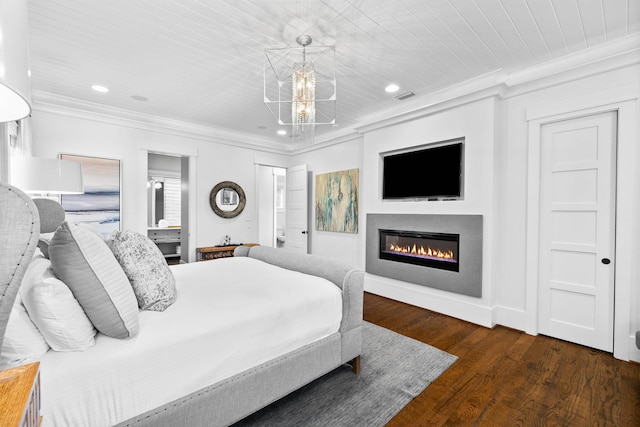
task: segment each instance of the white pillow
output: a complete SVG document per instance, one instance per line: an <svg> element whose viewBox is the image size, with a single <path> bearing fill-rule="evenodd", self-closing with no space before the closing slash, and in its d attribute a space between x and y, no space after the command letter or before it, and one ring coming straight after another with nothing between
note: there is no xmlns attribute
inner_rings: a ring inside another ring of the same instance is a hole
<svg viewBox="0 0 640 427"><path fill-rule="evenodd" d="M20 291L23 303L31 319L52 349L56 351L83 351L95 345L95 338L96 330L68 287L61 281L54 276L49 260L43 258L39 259L35 258L32 262L41 263L45 266L41 276L28 283L23 282Z"/></svg>
<svg viewBox="0 0 640 427"><path fill-rule="evenodd" d="M20 294L18 293L10 314L7 325L0 352L0 363L3 365L7 364L12 365L19 361L21 364L39 360L49 349L49 346L42 335L32 321L29 316L21 300Z"/></svg>
<svg viewBox="0 0 640 427"><path fill-rule="evenodd" d="M135 295L127 277L113 254L105 242L94 233L82 227L75 226L65 221L56 231L49 247L49 254L54 275L64 282L70 289L97 330L108 336L115 338L127 338L137 335L139 328L138 307Z"/></svg>

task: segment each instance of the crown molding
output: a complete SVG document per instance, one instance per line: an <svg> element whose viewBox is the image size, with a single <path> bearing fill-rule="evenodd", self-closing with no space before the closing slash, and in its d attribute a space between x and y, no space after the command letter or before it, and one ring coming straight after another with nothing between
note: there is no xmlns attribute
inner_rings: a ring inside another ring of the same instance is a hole
<svg viewBox="0 0 640 427"><path fill-rule="evenodd" d="M361 118L354 130L364 133L423 117L490 97L505 99L586 77L634 65L640 63L640 32L628 36L524 69L511 72L497 70L438 91L411 99L411 104L404 104L400 107L389 108Z"/></svg>
<svg viewBox="0 0 640 427"><path fill-rule="evenodd" d="M360 120L360 124L356 129L359 133L364 133L416 119L488 98L493 97L503 99L508 88L504 83L500 82L498 78L502 75L501 71L497 71L421 97L412 101L412 105L405 107L405 111L397 112L385 110Z"/></svg>
<svg viewBox="0 0 640 427"><path fill-rule="evenodd" d="M534 67L509 74L505 79L505 83L509 88L506 97L512 97L551 87L568 82L639 64L640 64L640 32L609 43L605 43L594 47L549 61Z"/></svg>
<svg viewBox="0 0 640 427"><path fill-rule="evenodd" d="M34 110L104 123L173 135L204 141L279 154L289 154L293 148L290 144L284 144L280 142L258 138L255 135L199 125L171 119L115 108L40 91L33 91Z"/></svg>
<svg viewBox="0 0 640 427"><path fill-rule="evenodd" d="M289 154L292 155L297 155L302 154L329 147L335 145L346 143L358 140L363 140L363 135L359 133L354 130L349 130L340 135L336 135L336 133L332 133L330 138L323 140L319 142L315 142L311 145L306 145L294 148Z"/></svg>
<svg viewBox="0 0 640 427"><path fill-rule="evenodd" d="M200 140L282 155L296 155L355 140L362 137L364 133L416 119L491 97L504 99L551 87L574 80L634 65L640 63L640 32L586 49L524 69L509 72L499 69L441 90L409 99L401 104L360 118L355 126L332 131L317 137L315 144L302 146L259 137L252 134L198 125L106 106L39 91L33 91L34 110L59 114L106 123L165 133Z"/></svg>

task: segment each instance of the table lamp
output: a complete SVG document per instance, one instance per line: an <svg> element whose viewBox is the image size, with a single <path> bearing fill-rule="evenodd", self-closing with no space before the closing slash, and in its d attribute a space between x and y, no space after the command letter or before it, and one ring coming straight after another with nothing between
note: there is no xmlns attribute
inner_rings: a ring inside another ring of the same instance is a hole
<svg viewBox="0 0 640 427"><path fill-rule="evenodd" d="M56 194L80 194L84 192L83 187L82 172L81 163L67 160L33 157L13 157L11 160L11 176L10 183L28 194Z"/></svg>

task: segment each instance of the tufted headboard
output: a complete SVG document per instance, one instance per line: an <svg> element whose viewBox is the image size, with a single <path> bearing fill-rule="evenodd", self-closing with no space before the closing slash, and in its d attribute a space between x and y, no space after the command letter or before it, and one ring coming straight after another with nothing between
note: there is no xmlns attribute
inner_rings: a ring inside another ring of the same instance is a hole
<svg viewBox="0 0 640 427"><path fill-rule="evenodd" d="M33 256L40 233L40 221L38 211L32 200L20 190L7 184L0 182L0 347L4 336L8 320L21 282L27 267Z"/></svg>

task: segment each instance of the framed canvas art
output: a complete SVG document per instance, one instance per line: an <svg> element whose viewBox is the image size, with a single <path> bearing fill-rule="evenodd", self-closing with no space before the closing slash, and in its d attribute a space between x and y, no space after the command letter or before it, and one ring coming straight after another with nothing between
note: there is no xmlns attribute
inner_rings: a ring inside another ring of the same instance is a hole
<svg viewBox="0 0 640 427"><path fill-rule="evenodd" d="M326 231L352 233L358 233L358 202L359 168L335 172L316 175L316 206L315 210L316 222L316 229L320 231Z"/></svg>
<svg viewBox="0 0 640 427"><path fill-rule="evenodd" d="M121 208L121 177L120 160L67 154L61 154L60 159L75 161L81 163L84 189L84 194L61 195L61 203L66 213L66 220L72 223L88 225L106 238L113 230L120 230Z"/></svg>

